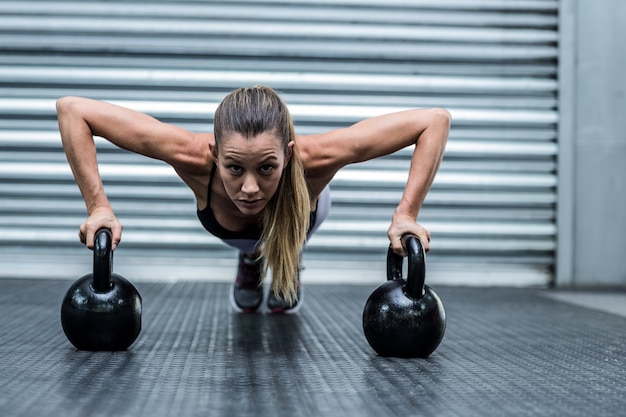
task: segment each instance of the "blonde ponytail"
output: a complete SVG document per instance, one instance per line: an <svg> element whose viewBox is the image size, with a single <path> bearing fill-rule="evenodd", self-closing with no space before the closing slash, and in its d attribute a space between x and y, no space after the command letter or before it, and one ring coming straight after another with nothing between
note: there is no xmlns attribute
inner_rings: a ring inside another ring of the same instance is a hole
<svg viewBox="0 0 626 417"><path fill-rule="evenodd" d="M270 268L272 272L272 289L277 296L292 304L296 298L299 272L300 268L300 255L305 242L309 226L311 205L309 192L304 173L302 162L298 154L296 145L292 156L282 176L278 190L266 208L264 214L262 240L264 244L263 256L264 260L264 275Z"/></svg>

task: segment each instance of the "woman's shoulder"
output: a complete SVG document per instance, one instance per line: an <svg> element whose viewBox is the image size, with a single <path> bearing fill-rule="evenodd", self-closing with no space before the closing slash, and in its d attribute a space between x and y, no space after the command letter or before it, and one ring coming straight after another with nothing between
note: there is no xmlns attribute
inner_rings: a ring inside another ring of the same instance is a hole
<svg viewBox="0 0 626 417"><path fill-rule="evenodd" d="M341 135L339 130L335 130L323 133L297 136L296 139L297 148L302 160L306 171L315 173L320 170L324 172L331 168L341 164L343 154L340 147L336 146L341 140Z"/></svg>
<svg viewBox="0 0 626 417"><path fill-rule="evenodd" d="M312 196L317 197L333 178L337 171L346 165L342 161L341 154L341 150L336 149L332 144L340 139L336 132L327 132L329 133L298 136L296 138L297 149L303 164L307 180Z"/></svg>
<svg viewBox="0 0 626 417"><path fill-rule="evenodd" d="M180 158L180 162L176 164L171 164L178 175L193 192L197 201L198 207L202 208L206 206L208 199L208 186L213 173L214 165L209 148L214 144L214 138L212 134L206 134L200 133L194 135L193 139L189 142L188 148L184 152L190 156L189 161L185 161L185 157Z"/></svg>

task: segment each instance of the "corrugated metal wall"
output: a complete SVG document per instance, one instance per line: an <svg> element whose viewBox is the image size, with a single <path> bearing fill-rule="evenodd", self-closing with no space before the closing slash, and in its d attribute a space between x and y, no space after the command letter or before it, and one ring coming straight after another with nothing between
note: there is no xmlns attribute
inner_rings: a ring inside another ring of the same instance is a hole
<svg viewBox="0 0 626 417"><path fill-rule="evenodd" d="M344 126L367 117L406 108L437 106L451 110L454 120L445 159L419 219L433 234L429 265L439 279L472 283L500 282L515 284L546 283L552 278L556 236L555 218L557 91L556 73L558 1L544 0L401 0L209 1L118 1L0 1L0 267L2 276L72 273L77 260L90 256L77 242L77 228L85 217L85 209L64 157L56 124L54 100L63 95L80 95L120 103L192 130L211 130L213 109L227 92L242 85L266 84L280 91L291 108L299 133L313 133ZM119 256L138 267L142 275L204 276L207 265L232 265L233 252L205 233L196 218L193 197L168 166L115 148L99 139L99 160L106 189L125 230ZM369 270L368 263L384 260L388 224L405 182L411 148L388 157L342 170L332 183L334 204L331 216L309 244L305 258L312 266Z"/></svg>

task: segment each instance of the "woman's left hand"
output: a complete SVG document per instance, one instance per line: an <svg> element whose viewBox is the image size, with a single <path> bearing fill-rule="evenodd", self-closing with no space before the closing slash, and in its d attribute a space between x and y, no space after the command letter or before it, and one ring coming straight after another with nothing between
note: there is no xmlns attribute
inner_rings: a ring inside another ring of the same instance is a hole
<svg viewBox="0 0 626 417"><path fill-rule="evenodd" d="M390 240L392 249L397 254L403 256L407 256L407 252L402 245L401 237L407 234L412 234L418 237L425 251L428 252L430 248L429 246L431 234L427 229L415 222L415 221L410 215L406 215L395 213L393 217L392 222L388 230L388 236Z"/></svg>

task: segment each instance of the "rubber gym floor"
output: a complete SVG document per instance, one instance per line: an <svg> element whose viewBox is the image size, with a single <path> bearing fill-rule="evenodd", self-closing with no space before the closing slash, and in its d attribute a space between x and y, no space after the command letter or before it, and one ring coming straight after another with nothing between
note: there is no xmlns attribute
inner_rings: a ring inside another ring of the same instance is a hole
<svg viewBox="0 0 626 417"><path fill-rule="evenodd" d="M373 286L309 284L305 287L304 305L298 314L289 316L243 315L231 311L228 298L229 284L212 282L135 283L143 297L143 330L136 342L125 352L84 352L75 350L66 339L60 326L60 303L70 282L61 280L2 279L0 285L0 415L6 417L35 416L417 416L623 416L626 409L626 316L596 309L598 302L564 302L552 289L436 287L447 309L447 331L440 346L428 359L399 359L378 357L362 335L361 310Z"/></svg>

